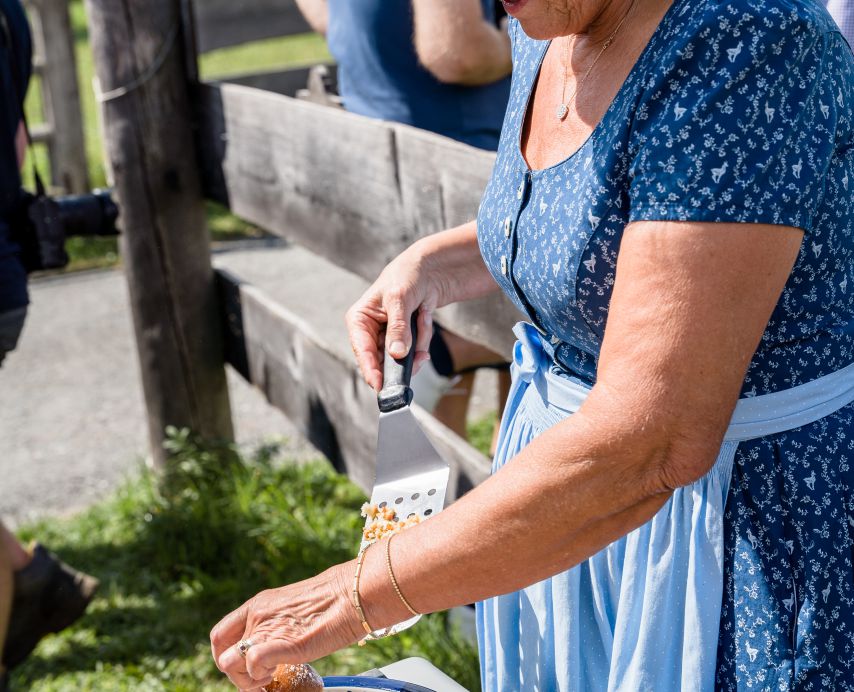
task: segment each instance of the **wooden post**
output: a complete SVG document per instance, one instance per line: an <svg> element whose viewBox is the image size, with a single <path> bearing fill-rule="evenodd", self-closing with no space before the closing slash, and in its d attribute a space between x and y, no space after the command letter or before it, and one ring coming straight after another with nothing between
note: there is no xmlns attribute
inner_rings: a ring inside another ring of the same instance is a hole
<svg viewBox="0 0 854 692"><path fill-rule="evenodd" d="M199 180L189 100L180 0L86 0L91 40L100 92L107 155L121 211L122 247L140 359L153 457L160 464L167 460L162 444L165 425L186 426L210 440L233 437L209 241Z"/></svg>
<svg viewBox="0 0 854 692"><path fill-rule="evenodd" d="M45 117L50 128L50 135L45 138L49 151L52 184L69 193L82 193L90 190L73 37L68 8L68 0L29 0L28 6L35 11L34 21L38 26L35 31L37 50L42 67L40 71Z"/></svg>

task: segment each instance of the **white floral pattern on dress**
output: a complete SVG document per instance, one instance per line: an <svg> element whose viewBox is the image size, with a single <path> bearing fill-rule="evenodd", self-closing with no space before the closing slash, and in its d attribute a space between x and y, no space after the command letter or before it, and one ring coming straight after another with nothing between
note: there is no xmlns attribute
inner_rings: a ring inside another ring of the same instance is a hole
<svg viewBox="0 0 854 692"><path fill-rule="evenodd" d="M602 120L579 150L565 161L541 171L530 171L519 151L520 134L532 87L548 44L526 37L516 21L511 23L514 51L513 85L494 171L478 213L478 231L482 254L498 284L555 346L557 359L568 376L593 384L623 230L633 220L670 220L754 223L796 226L807 232L799 257L746 375L741 396L756 396L808 382L854 363L854 72L854 56L823 7L810 0L676 0ZM813 424L739 446L726 514L725 599L718 656L719 689L854 689L854 407L849 406Z"/></svg>

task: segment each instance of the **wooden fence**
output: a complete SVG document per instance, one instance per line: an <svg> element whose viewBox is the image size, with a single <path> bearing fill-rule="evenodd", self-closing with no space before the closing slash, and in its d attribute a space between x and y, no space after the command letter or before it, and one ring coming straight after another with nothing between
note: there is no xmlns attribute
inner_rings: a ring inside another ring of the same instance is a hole
<svg viewBox="0 0 854 692"><path fill-rule="evenodd" d="M342 111L239 85L198 85L193 100L198 109L202 183L208 197L227 204L235 214L292 241L371 281L387 262L417 238L472 218L493 162L492 155L410 127L368 119ZM298 421L309 439L364 486L370 486L376 430L376 402L367 387L359 384L353 363L333 356L328 346L307 335L297 350L301 358L292 360L285 345L309 331L253 294L249 300L253 317L242 322L241 334L233 337L249 343L248 379L262 388L269 400ZM493 298L459 304L442 312L443 323L467 337L509 354L516 312L504 299ZM464 475L463 486L482 480L488 471L488 461L429 416L424 416L435 443L455 462L454 467Z"/></svg>
<svg viewBox="0 0 854 692"><path fill-rule="evenodd" d="M162 424L216 419L216 407L182 386L189 402L183 411L166 405L176 385L194 377L174 378L171 384L156 372L163 362L190 369L196 356L189 350L201 334L175 324L174 315L187 310L184 293L209 281L209 258L189 257L168 238L168 232L190 240L198 253L200 232L194 224L188 231L186 219L169 219L169 210L158 210L163 233L151 238L150 211L129 209L142 184L163 191L163 201L200 204L202 195L224 203L238 216L290 240L371 281L390 259L418 238L474 217L494 155L411 127L368 119L336 109L239 84L201 84L192 79L192 57L177 55L124 103L106 104L105 121L123 212L126 241L136 251L126 255L147 399L155 451L162 435ZM225 325L222 356L292 419L315 445L365 489L372 484L375 455L377 411L374 393L361 382L352 360L312 330L306 321L238 277L219 271L214 301ZM187 20L187 5L170 0L89 0L99 76L108 88L135 79L134 69L119 74L103 56L112 53L111 37L121 34L130 19L138 36L137 55L155 56L171 21ZM512 340L510 328L519 315L509 302L497 296L445 308L440 317L452 330L507 354ZM433 440L450 461L462 490L488 475L490 461L420 409L416 413ZM152 135L165 119L195 133L195 141L160 145ZM199 161L195 170L175 171L175 161ZM165 245L159 261L146 246L157 241ZM162 304L159 316L150 301L152 287ZM128 153L145 134L145 150ZM172 186L163 178L166 168L173 172ZM142 111L150 121L134 121ZM211 409L206 416L197 413L207 405Z"/></svg>
<svg viewBox="0 0 854 692"><path fill-rule="evenodd" d="M33 141L47 145L52 185L68 193L82 193L90 190L74 46L74 38L69 16L67 0L24 0L33 29L34 47L34 73L39 77L45 122L30 124Z"/></svg>

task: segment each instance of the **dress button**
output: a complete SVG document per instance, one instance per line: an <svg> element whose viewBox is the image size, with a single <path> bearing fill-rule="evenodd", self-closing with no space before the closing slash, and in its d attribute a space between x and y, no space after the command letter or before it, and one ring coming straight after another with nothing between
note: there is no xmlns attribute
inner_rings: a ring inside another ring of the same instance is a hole
<svg viewBox="0 0 854 692"><path fill-rule="evenodd" d="M524 178L520 183L518 188L517 191L517 199L521 200L524 193L525 183Z"/></svg>
<svg viewBox="0 0 854 692"><path fill-rule="evenodd" d="M508 272L508 268L507 257L505 256L501 256L501 271L502 275L506 276Z"/></svg>
<svg viewBox="0 0 854 692"><path fill-rule="evenodd" d="M512 229L512 221L511 217L507 217L504 222L504 234L506 238L510 237Z"/></svg>

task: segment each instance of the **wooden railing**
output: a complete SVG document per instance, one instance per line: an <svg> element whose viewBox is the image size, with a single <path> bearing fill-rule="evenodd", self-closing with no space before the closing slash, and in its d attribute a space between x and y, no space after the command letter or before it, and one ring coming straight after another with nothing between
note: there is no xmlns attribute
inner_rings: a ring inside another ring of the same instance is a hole
<svg viewBox="0 0 854 692"><path fill-rule="evenodd" d="M494 160L491 154L412 127L364 118L345 111L238 84L201 84L192 79L193 54L166 61L158 74L128 99L110 104L104 115L112 159L119 164L115 181L123 209L129 277L155 455L163 423L198 425L212 434L222 410L222 398L198 396L196 390L217 391L219 374L195 367L202 357L209 362L219 344L206 321L187 326L180 316L192 313L191 295L203 305L215 302L224 326L223 357L298 425L308 439L365 489L372 485L378 411L374 394L361 380L346 345L327 343L308 321L239 278L221 270L216 275L216 294L210 299L198 291L209 282L210 264L202 264L198 255L205 232L188 209L197 209L202 195L226 204L234 214L296 243L369 281L376 277L386 263L416 239L473 218ZM107 59L132 17L135 34L134 56L143 65L151 62L171 21L187 16L187 0L93 0L93 37L101 81L109 85L134 80L133 70L115 70ZM467 338L509 355L512 338L510 328L519 317L513 305L498 296L444 308L440 316L445 325ZM415 410L427 432L452 465L455 480L450 495L476 484L489 473L489 460L426 413ZM175 405L174 388L190 403ZM195 146L183 136L187 131L195 132ZM153 193L142 199L140 188Z"/></svg>
<svg viewBox="0 0 854 692"><path fill-rule="evenodd" d="M206 196L226 204L238 216L297 243L368 280L373 280L388 262L418 238L474 218L494 158L492 154L416 128L367 118L252 88L227 84L198 86L193 97L199 119L201 173ZM446 325L461 334L506 354L513 345L509 327L517 314L508 301L498 297L457 305L441 314Z"/></svg>
<svg viewBox="0 0 854 692"><path fill-rule="evenodd" d="M82 193L89 190L89 183L73 36L67 0L24 0L33 30L34 48L34 73L39 77L45 122L31 124L31 134L35 142L46 144L51 171L50 181L53 186L69 193Z"/></svg>
<svg viewBox="0 0 854 692"><path fill-rule="evenodd" d="M193 100L198 112L202 184L207 196L228 205L234 214L300 245L369 281L376 277L388 261L420 237L473 218L495 157L491 154L415 128L366 118L342 111L239 85L198 85ZM266 394L268 400L298 423L306 437L364 487L370 487L374 459L377 411L373 393L360 381L350 354L337 352L312 333L304 320L275 305L227 274L219 273L225 293L232 296L226 352L233 366L242 360L231 353L245 353L248 359L243 374ZM464 336L507 354L512 346L510 328L519 315L507 300L500 296L456 305L440 313L444 324ZM489 471L488 461L429 415L418 412L435 443L452 462L464 488L481 481ZM236 296L242 304L243 319L236 319ZM242 340L246 347L231 348Z"/></svg>

